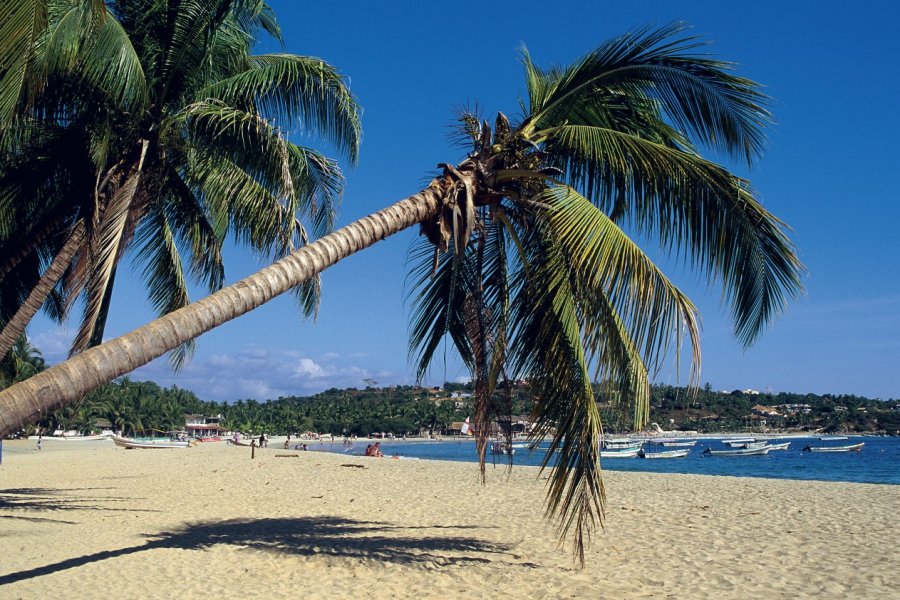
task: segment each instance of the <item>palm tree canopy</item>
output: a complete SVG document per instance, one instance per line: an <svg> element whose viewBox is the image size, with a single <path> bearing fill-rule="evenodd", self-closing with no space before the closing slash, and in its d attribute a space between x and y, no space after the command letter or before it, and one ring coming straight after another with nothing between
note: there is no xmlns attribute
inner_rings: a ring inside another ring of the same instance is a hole
<svg viewBox="0 0 900 600"><path fill-rule="evenodd" d="M740 342L750 345L802 289L802 268L783 224L756 200L748 182L700 155L702 148L753 164L764 148L764 128L771 120L766 99L755 82L732 74L732 65L695 52L704 43L688 34L682 23L656 29L644 28L605 43L571 65L541 69L524 50L522 57L528 96L520 102L522 116L512 124L500 113L492 126L471 110L460 113L458 138L469 143L469 157L454 168L444 167L453 183L442 216L422 227L428 238L412 250L409 284L413 309L409 348L422 377L446 338L469 367L476 390L476 428L483 469L489 420L502 416L511 380L528 378L537 391L534 437L552 439L543 466L554 466L548 489L548 512L560 517L560 535L575 531L574 545L579 557L595 523L602 524L604 496L598 461L602 430L598 401L632 409L636 431L648 421L649 375L689 341L695 382L700 367L699 316L695 307L628 235L657 239L663 250L679 255L711 280L719 280ZM591 381L603 382L603 398L594 397ZM436 254L428 241L453 252Z"/></svg>
<svg viewBox="0 0 900 600"><path fill-rule="evenodd" d="M1 323L8 320L41 275L40 267L57 253L71 230L83 223L87 235L58 286L57 316L62 316L77 298L83 298L84 311L73 351L79 351L101 340L118 261L131 249L155 309L162 315L189 303L187 283L190 276L215 291L225 279L220 248L228 234L265 256L279 257L331 230L343 182L337 163L315 150L287 140L289 133L323 140L353 163L359 155L359 110L340 73L321 59L284 53L252 55L252 48L262 39L282 40L272 9L260 0L144 0L106 3L93 0L48 0L44 2L3 4L8 14L0 29L0 246ZM316 310L318 285L313 281L298 289L298 298L307 315ZM23 259L12 248L27 248L31 253ZM183 359L186 346L173 356L177 364Z"/></svg>

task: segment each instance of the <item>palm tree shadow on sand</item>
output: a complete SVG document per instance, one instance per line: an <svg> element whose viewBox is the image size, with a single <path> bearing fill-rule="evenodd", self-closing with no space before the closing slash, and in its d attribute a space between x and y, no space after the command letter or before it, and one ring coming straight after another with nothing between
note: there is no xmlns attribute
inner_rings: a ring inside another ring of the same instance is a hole
<svg viewBox="0 0 900 600"><path fill-rule="evenodd" d="M335 517L244 519L192 524L179 529L150 536L145 544L76 557L44 566L0 576L0 586L75 568L104 560L160 548L169 548L203 550L221 543L254 550L300 556L324 555L362 560L409 564L429 563L440 566L514 561L520 557L510 553L511 546L488 542L472 537L431 537L416 534L416 530L434 530L434 526L406 527L385 523L367 522ZM465 529L471 527L454 525L453 529ZM509 562L520 567L523 563Z"/></svg>

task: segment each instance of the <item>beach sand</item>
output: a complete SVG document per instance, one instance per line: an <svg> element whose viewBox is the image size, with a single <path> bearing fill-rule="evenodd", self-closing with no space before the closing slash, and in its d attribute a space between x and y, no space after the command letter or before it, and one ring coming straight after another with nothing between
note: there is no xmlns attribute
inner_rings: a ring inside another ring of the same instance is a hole
<svg viewBox="0 0 900 600"><path fill-rule="evenodd" d="M57 593L73 598L188 598L226 594L230 598L679 598L899 598L900 489L896 486L643 473L605 472L609 505L606 530L593 539L583 570L574 564L569 547L558 548L552 523L543 519L544 479L534 467L516 467L508 477L504 469L488 467L488 483L482 487L475 464L347 457L335 454L261 449L251 461L249 449L214 443L183 450L123 450L108 442L44 442L44 451L34 451L34 441L6 441L0 473L0 598L35 598Z"/></svg>

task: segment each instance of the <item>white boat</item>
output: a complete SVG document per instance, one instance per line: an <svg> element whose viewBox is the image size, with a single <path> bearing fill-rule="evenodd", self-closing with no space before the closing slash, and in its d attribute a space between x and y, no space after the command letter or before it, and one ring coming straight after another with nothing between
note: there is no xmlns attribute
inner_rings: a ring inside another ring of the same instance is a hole
<svg viewBox="0 0 900 600"><path fill-rule="evenodd" d="M695 440L680 440L677 439L673 440L656 440L652 443L656 443L668 448L692 448L698 442Z"/></svg>
<svg viewBox="0 0 900 600"><path fill-rule="evenodd" d="M729 446L732 448L743 449L756 449L766 447L772 450L772 446L765 441L757 441L753 442L748 442L737 446L733 445Z"/></svg>
<svg viewBox="0 0 900 600"><path fill-rule="evenodd" d="M143 441L117 436L111 436L116 445L128 449L153 449L176 448L185 448L190 447L190 441L168 441L164 440L158 441Z"/></svg>
<svg viewBox="0 0 900 600"><path fill-rule="evenodd" d="M779 450L787 450L792 442L784 442L767 445L770 451Z"/></svg>
<svg viewBox="0 0 900 600"><path fill-rule="evenodd" d="M600 454L600 458L632 458L637 457L640 451L640 446L622 449L601 449Z"/></svg>
<svg viewBox="0 0 900 600"><path fill-rule="evenodd" d="M82 435L43 436L29 436L28 440L38 440L39 438L43 441L92 441L105 440L111 437L107 434L102 434L98 435L90 435L86 436Z"/></svg>
<svg viewBox="0 0 900 600"><path fill-rule="evenodd" d="M812 447L808 445L802 449L803 451L816 452L859 452L865 444L865 442L861 442L859 443L850 445L838 446Z"/></svg>
<svg viewBox="0 0 900 600"><path fill-rule="evenodd" d="M730 439L722 440L723 444L732 447L740 447L745 444L757 442L756 438L750 437L745 437L743 438L734 438Z"/></svg>
<svg viewBox="0 0 900 600"><path fill-rule="evenodd" d="M708 448L703 452L712 456L724 456L728 457L739 456L767 455L771 448L767 446L760 446L762 447L740 448L733 448L725 450L713 450Z"/></svg>
<svg viewBox="0 0 900 600"><path fill-rule="evenodd" d="M629 438L619 438L617 439L612 439L604 440L602 447L606 449L619 449L639 447L641 443Z"/></svg>
<svg viewBox="0 0 900 600"><path fill-rule="evenodd" d="M832 436L827 435L825 436L818 436L817 440L818 439L824 441L845 441L849 439L847 436L840 436L836 435Z"/></svg>
<svg viewBox="0 0 900 600"><path fill-rule="evenodd" d="M681 458L687 457L690 452L690 449L680 449L678 450L667 450L655 452L646 452L642 450L639 451L639 456L648 459L658 459Z"/></svg>

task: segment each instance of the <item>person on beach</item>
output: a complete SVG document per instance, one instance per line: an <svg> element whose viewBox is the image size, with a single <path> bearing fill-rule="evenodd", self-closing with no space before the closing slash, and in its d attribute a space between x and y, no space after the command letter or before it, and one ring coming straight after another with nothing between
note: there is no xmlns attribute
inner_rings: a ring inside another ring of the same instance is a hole
<svg viewBox="0 0 900 600"><path fill-rule="evenodd" d="M39 432L38 438L36 446L38 451L42 450L42 432Z"/></svg>
<svg viewBox="0 0 900 600"><path fill-rule="evenodd" d="M376 457L382 457L384 456L381 450L380 449L380 442L376 442L373 447L372 450L371 456Z"/></svg>
<svg viewBox="0 0 900 600"><path fill-rule="evenodd" d="M365 453L364 451L364 456L368 457L373 455L372 452L373 447L370 443L366 448Z"/></svg>

